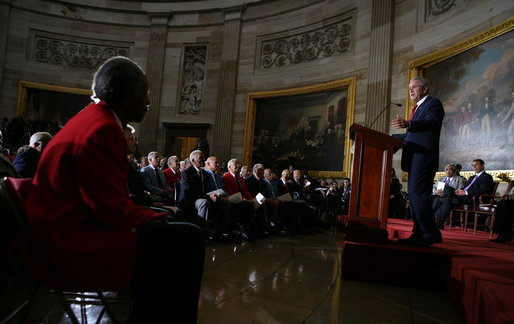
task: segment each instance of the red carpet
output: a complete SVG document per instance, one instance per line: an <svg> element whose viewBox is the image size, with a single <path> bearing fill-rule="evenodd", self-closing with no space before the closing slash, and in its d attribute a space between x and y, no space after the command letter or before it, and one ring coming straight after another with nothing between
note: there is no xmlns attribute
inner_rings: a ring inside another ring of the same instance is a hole
<svg viewBox="0 0 514 324"><path fill-rule="evenodd" d="M342 278L347 279L433 289L446 289L449 295L460 310L468 323L514 323L514 244L501 244L490 242L488 233L480 231L474 236L472 230L465 233L459 227L442 231L443 243L434 245L429 248L418 248L398 243L396 239L410 236L412 228L412 221L390 219L388 224L389 242L383 245L360 243L345 241L343 251Z"/></svg>

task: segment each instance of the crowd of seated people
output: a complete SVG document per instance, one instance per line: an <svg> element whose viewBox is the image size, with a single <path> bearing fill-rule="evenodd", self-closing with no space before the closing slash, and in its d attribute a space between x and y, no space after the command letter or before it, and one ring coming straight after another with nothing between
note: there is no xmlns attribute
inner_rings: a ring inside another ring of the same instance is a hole
<svg viewBox="0 0 514 324"><path fill-rule="evenodd" d="M127 157L129 166L128 187L130 196L135 203L150 208L172 206L177 208L170 211L169 220L177 219L194 222L204 229L207 242L235 243L273 235L280 236L314 232L319 221L321 212L328 212L332 222L336 222L338 215L347 214L351 190L350 179L345 177L340 184L334 180L329 187L325 179L315 180L291 166L279 173L260 164L253 166L243 166L236 158L228 162L218 160L215 156L203 156L199 159L196 153L181 161L178 156L162 157L156 150L139 159L135 158L137 146L132 125L127 125L125 132L129 153ZM484 160L477 159L471 162L476 174L468 180L460 175L461 164L450 164L445 166L445 174L434 183L432 201L435 219L439 228L444 228L453 207L463 204L472 204L474 195L493 192L494 183L491 176L484 171ZM21 142L16 154L11 155L4 151L3 157L12 162L21 176L33 177L42 151L52 137L51 133L35 131L28 139L29 144ZM407 218L405 204L407 197L393 169L390 190L389 218ZM189 196L191 188L191 178L181 176L188 169L202 170L205 183L193 196L197 198L201 195L203 200L202 204ZM24 131L28 129L20 117L9 122L4 118L2 128L14 134L15 125L25 125L21 127ZM228 197L240 192L242 201L236 202ZM256 196L260 193L265 199L264 203L256 205ZM282 197L286 193L291 197L289 202ZM206 194L220 189L214 196ZM181 195L181 189L186 186L185 195ZM455 222L460 221L457 212ZM14 142L9 138L8 143Z"/></svg>

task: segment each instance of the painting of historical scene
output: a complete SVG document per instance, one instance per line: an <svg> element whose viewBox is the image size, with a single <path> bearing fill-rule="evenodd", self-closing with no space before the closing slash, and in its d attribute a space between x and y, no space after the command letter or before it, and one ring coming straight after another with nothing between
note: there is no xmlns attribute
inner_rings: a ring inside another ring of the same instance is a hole
<svg viewBox="0 0 514 324"><path fill-rule="evenodd" d="M513 75L514 57L514 33L511 31L472 48L425 69L422 74L432 82L432 95L442 100L446 113L441 134L440 168L449 163L459 163L463 165L465 170L471 170L471 160L481 157L486 163L486 168L490 170L503 170L514 169L514 79Z"/></svg>
<svg viewBox="0 0 514 324"><path fill-rule="evenodd" d="M345 133L347 128L348 98L348 88L335 90L280 97L258 99L256 104L255 127L253 142L253 148L252 163L259 162L276 169L286 168L292 164L296 168L307 170L326 171L342 171L344 161Z"/></svg>

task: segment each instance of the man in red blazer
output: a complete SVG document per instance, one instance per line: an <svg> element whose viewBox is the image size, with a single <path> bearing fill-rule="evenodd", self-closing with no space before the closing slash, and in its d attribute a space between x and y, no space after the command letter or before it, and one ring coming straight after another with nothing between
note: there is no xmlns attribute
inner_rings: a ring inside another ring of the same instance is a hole
<svg viewBox="0 0 514 324"><path fill-rule="evenodd" d="M240 204L233 205L234 209L231 213L233 215L239 215L241 238L244 240L253 240L255 235L255 211L251 202L254 198L248 190L242 177L239 175L240 171L241 165L237 159L231 159L228 163L228 167L229 171L222 177L223 186L229 195L233 195L239 192L241 193L243 200Z"/></svg>
<svg viewBox="0 0 514 324"><path fill-rule="evenodd" d="M134 204L129 197L126 187L128 170L126 161L127 149L123 129L128 122L141 122L148 108L148 83L145 74L135 62L123 57L115 57L106 61L95 74L92 87L94 103L89 105L70 120L48 145L42 156L33 182L34 186L26 201L27 227L32 240L27 260L27 269L35 278L56 289L87 291L119 290L132 283L133 312L129 320L140 323L173 322L192 322L196 320L198 296L203 269L204 245L201 230L190 224L165 224L165 213L155 213ZM155 269L166 275L155 276Z"/></svg>
<svg viewBox="0 0 514 324"><path fill-rule="evenodd" d="M178 156L172 156L167 160L168 167L163 171L165 176L166 181L172 190L172 196L176 204L179 196L180 190L181 173L180 168L180 162Z"/></svg>

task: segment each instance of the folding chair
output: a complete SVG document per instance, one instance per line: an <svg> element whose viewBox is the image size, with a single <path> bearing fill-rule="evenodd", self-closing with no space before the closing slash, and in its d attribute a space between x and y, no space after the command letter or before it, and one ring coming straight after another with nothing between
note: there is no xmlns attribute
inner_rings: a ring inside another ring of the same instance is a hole
<svg viewBox="0 0 514 324"><path fill-rule="evenodd" d="M5 292L5 298L3 293L1 302L6 301L13 293L19 289L18 286L22 280L26 280L29 276L23 271L23 267L28 247L29 237L26 226L24 203L25 199L32 188L32 178L17 178L5 177L0 180L0 199L3 209L2 215L10 216L9 218L2 216L2 223L6 223L10 224L10 230L16 232L16 237L13 236L12 241L16 243L16 251L12 257L7 256L7 248L4 259L6 264L5 269L7 281L7 286ZM89 305L96 304L104 307L97 320L99 323L106 310L114 324L119 322L102 292L89 293L83 292L76 292L70 293L57 290L53 290L61 306L74 324L80 323L69 305L77 303L84 305ZM5 314L1 314L2 324L7 322L16 316L21 316L20 322L24 322L31 306L34 302L37 292L41 285L32 280L34 286L22 304L15 307Z"/></svg>

